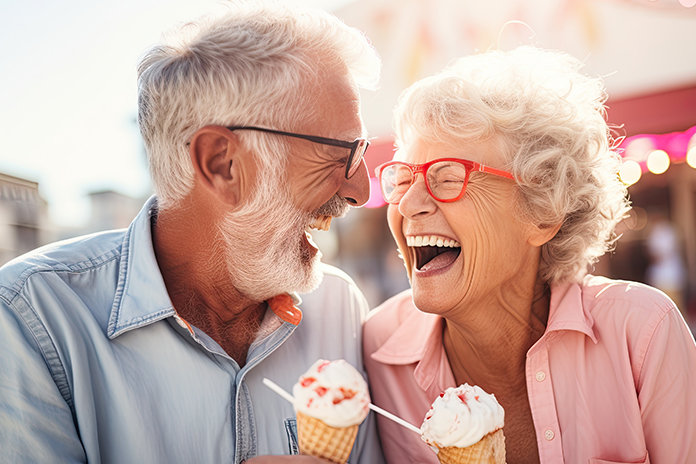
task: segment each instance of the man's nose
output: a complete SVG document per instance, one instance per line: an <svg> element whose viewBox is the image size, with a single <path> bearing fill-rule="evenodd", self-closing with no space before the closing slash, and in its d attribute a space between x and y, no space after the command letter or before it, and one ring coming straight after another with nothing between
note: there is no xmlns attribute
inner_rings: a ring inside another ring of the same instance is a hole
<svg viewBox="0 0 696 464"><path fill-rule="evenodd" d="M369 177L366 164L363 158L360 166L350 179L344 179L343 183L337 192L339 196L345 199L350 205L355 207L364 205L368 201L370 193L370 188Z"/></svg>

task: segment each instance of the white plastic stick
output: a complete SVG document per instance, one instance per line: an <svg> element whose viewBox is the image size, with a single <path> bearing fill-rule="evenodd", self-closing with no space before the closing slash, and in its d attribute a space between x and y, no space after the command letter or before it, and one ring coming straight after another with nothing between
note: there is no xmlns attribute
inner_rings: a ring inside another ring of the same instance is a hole
<svg viewBox="0 0 696 464"><path fill-rule="evenodd" d="M420 435L420 429L395 415L378 407L373 404L369 403L368 407L377 413L378 413ZM262 380L263 384L288 401L294 404L294 400L293 396L269 379L263 378Z"/></svg>
<svg viewBox="0 0 696 464"><path fill-rule="evenodd" d="M266 378L262 379L263 384L271 389L279 395L291 403L294 403L294 399L292 395L291 395L276 384L272 381Z"/></svg>
<svg viewBox="0 0 696 464"><path fill-rule="evenodd" d="M369 408L378 413L388 418L410 430L419 434L420 435L421 433L420 429L408 422L393 414L370 403Z"/></svg>

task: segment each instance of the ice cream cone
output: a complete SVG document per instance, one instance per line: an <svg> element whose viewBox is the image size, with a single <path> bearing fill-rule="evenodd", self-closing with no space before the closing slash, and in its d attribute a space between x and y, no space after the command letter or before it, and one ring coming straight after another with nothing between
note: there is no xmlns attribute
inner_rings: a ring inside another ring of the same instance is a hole
<svg viewBox="0 0 696 464"><path fill-rule="evenodd" d="M502 428L494 432L488 434L476 443L468 447L458 447L450 446L440 448L437 455L440 464L505 464L505 440Z"/></svg>
<svg viewBox="0 0 696 464"><path fill-rule="evenodd" d="M299 447L301 453L326 459L338 464L342 464L346 463L351 452L358 430L358 425L340 428L327 425L320 420L297 411L297 420Z"/></svg>

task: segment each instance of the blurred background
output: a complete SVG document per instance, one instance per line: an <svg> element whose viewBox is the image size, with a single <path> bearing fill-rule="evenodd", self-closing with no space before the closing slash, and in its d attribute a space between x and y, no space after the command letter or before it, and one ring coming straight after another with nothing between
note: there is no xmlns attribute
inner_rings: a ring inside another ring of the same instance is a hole
<svg viewBox="0 0 696 464"><path fill-rule="evenodd" d="M604 76L609 94L608 119L622 139L622 180L628 184L634 210L620 226L622 237L614 252L602 258L593 273L650 283L666 292L676 301L693 329L696 325L696 61L696 0L379 0L293 1L327 9L367 34L383 58L383 75L379 91L363 93L363 115L373 142L367 156L369 171L392 156L391 111L401 90L420 78L438 71L455 57L490 48L511 48L522 43L563 50L585 61L587 74ZM223 1L124 0L117 2L0 0L0 40L3 52L0 79L0 264L47 242L104 229L126 227L151 192L144 151L136 123L136 64L141 54L167 30L188 19L223 8ZM326 260L350 272L373 306L409 285L386 224L386 211L375 188L370 204L333 223L330 232L315 234Z"/></svg>

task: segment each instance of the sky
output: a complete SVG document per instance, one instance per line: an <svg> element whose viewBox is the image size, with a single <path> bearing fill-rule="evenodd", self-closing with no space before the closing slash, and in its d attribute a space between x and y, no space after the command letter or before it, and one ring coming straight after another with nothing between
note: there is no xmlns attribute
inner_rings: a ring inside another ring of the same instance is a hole
<svg viewBox="0 0 696 464"><path fill-rule="evenodd" d="M50 217L58 227L78 228L87 222L89 211L88 192L111 189L135 197L148 196L151 190L145 155L135 121L137 108L136 66L141 55L175 25L223 8L224 0L59 0L0 0L0 137L0 172L37 181L43 198L48 201ZM374 0L282 0L286 3L306 4L332 11L341 8L341 17L352 25L375 33L369 35L384 58L383 81L400 83L383 88L363 100L363 116L371 133L382 126L390 127L390 112L399 91L407 84L395 78L397 71L412 68L406 58L416 56L440 69L442 60L465 52L452 46L476 47L475 39L500 30L505 18L519 18L532 25L538 45L564 48L580 57L588 57L587 66L606 78L611 95L693 81L696 76L696 63L689 54L695 39L694 16L696 0L665 0L599 1L587 2L572 0L496 1L496 8L477 0ZM418 39L424 28L411 25L414 18L432 29L429 37L434 44L425 54ZM437 19L444 15L456 17L449 28L442 28ZM394 23L394 28L374 31L376 22ZM449 33L471 33L464 40L449 40ZM590 52L584 51L593 41L598 42Z"/></svg>
<svg viewBox="0 0 696 464"><path fill-rule="evenodd" d="M163 33L181 23L221 9L224 2L220 0L122 0L115 2L87 0L0 0L0 40L2 55L0 62L0 172L39 182L40 194L48 201L50 218L58 226L75 227L86 223L89 212L88 192L111 189L135 197L145 196L152 192L144 152L136 123L137 102L136 69L138 59L148 47L158 42ZM297 3L331 9L347 0L289 0Z"/></svg>

